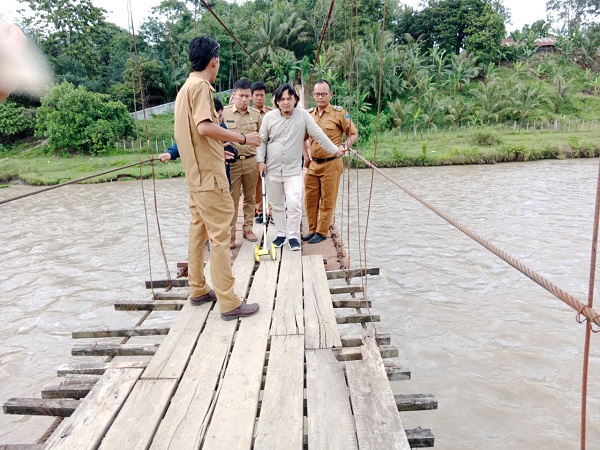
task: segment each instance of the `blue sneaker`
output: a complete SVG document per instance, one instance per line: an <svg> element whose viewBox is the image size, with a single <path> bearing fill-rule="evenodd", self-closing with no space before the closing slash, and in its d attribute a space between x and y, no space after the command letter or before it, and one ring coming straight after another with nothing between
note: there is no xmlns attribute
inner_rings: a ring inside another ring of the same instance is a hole
<svg viewBox="0 0 600 450"><path fill-rule="evenodd" d="M277 248L281 248L285 242L286 238L285 236L279 236L273 241L273 245Z"/></svg>
<svg viewBox="0 0 600 450"><path fill-rule="evenodd" d="M291 238L288 242L289 248L293 251L297 251L301 250L301 246L300 242L296 239L295 238Z"/></svg>

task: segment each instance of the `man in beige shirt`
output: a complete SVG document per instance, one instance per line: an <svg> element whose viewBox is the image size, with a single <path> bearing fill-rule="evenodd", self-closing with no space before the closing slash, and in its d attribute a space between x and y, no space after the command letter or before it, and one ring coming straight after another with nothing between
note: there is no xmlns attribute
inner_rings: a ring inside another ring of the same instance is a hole
<svg viewBox="0 0 600 450"><path fill-rule="evenodd" d="M219 57L219 44L209 37L196 37L189 44L189 55L192 71L176 97L174 132L185 173L189 191L189 206L191 215L189 236L188 271L190 290L190 302L195 306L218 299L222 318L228 320L250 316L258 311L260 305L243 303L234 293L234 281L229 254L230 226L234 208L225 171L223 141L235 142L256 146L261 142L257 133L246 134L220 128L212 97L214 90L211 84L215 81L220 64ZM210 288L204 276L204 247L208 239L212 248L210 254L211 276L214 290Z"/></svg>
<svg viewBox="0 0 600 450"><path fill-rule="evenodd" d="M241 191L243 194L243 213L244 217L243 228L243 238L255 243L258 239L252 231L255 209L255 194L257 179L256 160L255 162L256 147L247 143L243 145L233 142L238 151L239 160L230 167L231 187L231 194L234 204L234 214L231 224L231 233L230 248L235 248L236 226ZM245 79L241 79L234 84L234 104L224 107L223 120L229 130L248 134L259 131L261 122L261 116L258 110L249 106L251 95L251 83Z"/></svg>

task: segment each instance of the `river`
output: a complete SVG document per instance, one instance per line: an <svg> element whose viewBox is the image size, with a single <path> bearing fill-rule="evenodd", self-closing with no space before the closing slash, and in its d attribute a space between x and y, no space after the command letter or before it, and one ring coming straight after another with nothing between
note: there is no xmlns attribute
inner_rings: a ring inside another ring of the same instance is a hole
<svg viewBox="0 0 600 450"><path fill-rule="evenodd" d="M433 393L440 405L436 411L402 413L405 428L432 428L438 449L574 449L579 448L580 402L584 326L577 323L573 310L378 175L375 177L367 238L367 266L381 268L381 275L368 280L367 293L382 320L377 330L390 333L404 363L412 372L412 380L391 383L395 393ZM55 368L76 358L70 356L73 329L130 327L142 314L113 311L116 300L137 300L149 298L143 284L151 267L154 278L164 278L165 268L158 243L151 181L145 181L145 208L140 182L69 186L0 206L2 219L2 247L0 291L0 403L11 397L39 397L42 387L58 383ZM386 173L581 300L586 300L598 160L567 160L475 166L389 169ZM176 261L186 259L188 211L184 179L158 180L156 194L163 241L172 272ZM371 178L368 170L358 171L359 209L356 205L356 171L351 171L350 216L339 207L338 222L345 238L349 228L352 266L358 267L357 242L364 237ZM588 449L600 442L600 384L598 335L592 335L588 407ZM0 415L0 443L30 443L43 432L53 419ZM31 191L33 187L16 185L0 191L0 199ZM341 192L339 204L347 204L348 194ZM157 324L169 317L154 318Z"/></svg>

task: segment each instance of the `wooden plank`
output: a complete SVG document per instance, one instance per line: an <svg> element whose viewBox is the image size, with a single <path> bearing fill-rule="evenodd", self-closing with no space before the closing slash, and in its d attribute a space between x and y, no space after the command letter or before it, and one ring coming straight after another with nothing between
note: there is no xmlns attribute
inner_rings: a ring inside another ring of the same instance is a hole
<svg viewBox="0 0 600 450"><path fill-rule="evenodd" d="M380 275L380 268L364 268L362 269L350 269L334 270L330 270L326 271L327 278L328 280L335 279L350 279L356 277L364 276L369 275Z"/></svg>
<svg viewBox="0 0 600 450"><path fill-rule="evenodd" d="M352 314L336 314L336 320L337 324L365 323L370 322L380 322L380 315L376 314L360 313L356 313Z"/></svg>
<svg viewBox="0 0 600 450"><path fill-rule="evenodd" d="M62 417L67 417L71 416L80 403L78 400L66 399L49 399L27 398L11 398L3 404L3 410L5 414L32 415L38 415Z"/></svg>
<svg viewBox="0 0 600 450"><path fill-rule="evenodd" d="M353 285L348 285L346 286L342 286L330 287L329 290L330 294L337 294L352 293L363 292L364 290L363 286Z"/></svg>
<svg viewBox="0 0 600 450"><path fill-rule="evenodd" d="M89 382L85 383L64 383L57 386L48 386L43 388L41 395L43 399L52 399L65 398L80 399L85 397L91 390L96 383L97 382Z"/></svg>
<svg viewBox="0 0 600 450"><path fill-rule="evenodd" d="M281 257L281 265L277 287L277 296L273 313L273 320L270 335L283 335L304 334L304 316L302 296L302 261L301 252L297 251L293 252L287 248L283 248L278 252Z"/></svg>
<svg viewBox="0 0 600 450"><path fill-rule="evenodd" d="M267 450L292 449L303 450L303 408L304 374L304 337L300 335L291 335L289 336L272 336L270 355L260 413L254 445L255 450Z"/></svg>
<svg viewBox="0 0 600 450"><path fill-rule="evenodd" d="M153 450L174 450L197 449L202 441L210 420L215 400L215 391L226 368L230 349L238 325L238 321L222 321L218 308L213 308L207 321L206 327L201 334L188 366L176 392L172 399L171 404L155 435L151 448ZM234 289L237 296L244 298L254 269L254 252L252 244L245 241L232 268L236 279Z"/></svg>
<svg viewBox="0 0 600 450"><path fill-rule="evenodd" d="M396 394L394 397L398 411L417 411L437 409L438 405L436 397L432 394Z"/></svg>
<svg viewBox="0 0 600 450"><path fill-rule="evenodd" d="M62 422L51 436L47 442L47 449L67 448L71 450L86 449L96 449L121 407L142 372L142 369L109 369L88 395L69 419Z"/></svg>
<svg viewBox="0 0 600 450"><path fill-rule="evenodd" d="M76 339L89 338L127 337L157 335L166 335L169 331L169 327L165 326L164 327L142 328L129 328L106 330L77 330L72 332L72 338Z"/></svg>
<svg viewBox="0 0 600 450"><path fill-rule="evenodd" d="M185 300L180 300L158 301L151 300L149 301L123 301L115 302L114 307L116 311L165 311L180 310L187 301Z"/></svg>
<svg viewBox="0 0 600 450"><path fill-rule="evenodd" d="M5 445L0 445L0 450L44 450L45 448L45 444L9 444Z"/></svg>
<svg viewBox="0 0 600 450"><path fill-rule="evenodd" d="M111 369L139 368L144 369L147 365L147 361L126 361L124 362L112 362L104 363L100 362L96 363L72 364L67 364L60 366L57 370L58 376L65 376L68 374L91 375L100 375L104 374L106 370Z"/></svg>
<svg viewBox="0 0 600 450"><path fill-rule="evenodd" d="M362 344L362 336L341 335L341 339L343 347L360 347ZM387 333L379 333L376 340L379 345L389 345L391 341L391 336Z"/></svg>
<svg viewBox="0 0 600 450"><path fill-rule="evenodd" d="M360 360L363 358L362 347L358 347L354 348L350 347L349 348L333 349L333 353L338 361L349 361ZM397 357L399 353L397 348L392 345L379 345L379 351L382 358Z"/></svg>
<svg viewBox="0 0 600 450"><path fill-rule="evenodd" d="M71 352L73 356L151 356L155 354L161 344L95 344L77 345L72 348Z"/></svg>
<svg viewBox="0 0 600 450"><path fill-rule="evenodd" d="M427 448L434 447L435 439L431 429L416 428L412 430L405 430L408 441L411 448Z"/></svg>
<svg viewBox="0 0 600 450"><path fill-rule="evenodd" d="M170 287L189 287L189 284L187 278L175 278L177 279L165 280L159 280L145 281L145 285L147 289L158 289Z"/></svg>
<svg viewBox="0 0 600 450"><path fill-rule="evenodd" d="M346 362L346 373L356 428L359 447L365 450L393 449L404 450L409 450L410 448L383 365L376 343L373 338L365 338L363 348L363 361Z"/></svg>
<svg viewBox="0 0 600 450"><path fill-rule="evenodd" d="M169 292L156 292L155 295L155 300L187 300L189 297L189 290L183 290L185 291Z"/></svg>
<svg viewBox="0 0 600 450"><path fill-rule="evenodd" d="M206 303L199 306L192 305L188 302L182 309L171 328L170 332L161 344L159 349L149 363L141 378L146 379L165 379L169 378L180 379L187 365L200 334L211 310L215 306L214 302Z"/></svg>
<svg viewBox="0 0 600 450"><path fill-rule="evenodd" d="M333 298L332 303L334 308L370 308L372 305L372 301L361 298L349 299L339 299Z"/></svg>
<svg viewBox="0 0 600 450"><path fill-rule="evenodd" d="M176 388L178 380L174 379L145 380L140 379L136 384L102 442L100 450L124 449L131 450L145 450L149 446L173 394Z"/></svg>
<svg viewBox="0 0 600 450"><path fill-rule="evenodd" d="M306 377L307 391L307 413L308 449L348 450L358 449L355 429L348 392L342 367L329 349L321 349L317 350L305 350L307 369Z"/></svg>
<svg viewBox="0 0 600 450"><path fill-rule="evenodd" d="M305 348L308 349L342 347L342 346L327 282L324 267L321 262L322 256L318 255L302 256L303 270L304 294L305 326Z"/></svg>
<svg viewBox="0 0 600 450"><path fill-rule="evenodd" d="M402 362L396 357L383 360L385 370L389 381L410 380L411 378L411 373L410 369L404 367Z"/></svg>
<svg viewBox="0 0 600 450"><path fill-rule="evenodd" d="M242 319L240 325L225 376L212 419L206 434L203 450L215 450L241 448L250 448L252 442L268 337L280 260L274 261L262 261L254 277L254 281L248 297L248 303L259 303L261 311L253 317Z"/></svg>

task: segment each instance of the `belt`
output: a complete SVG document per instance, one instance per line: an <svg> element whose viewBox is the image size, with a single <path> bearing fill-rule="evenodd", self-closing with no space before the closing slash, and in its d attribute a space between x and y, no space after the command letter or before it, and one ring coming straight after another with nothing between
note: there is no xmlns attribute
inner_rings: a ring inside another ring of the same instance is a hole
<svg viewBox="0 0 600 450"><path fill-rule="evenodd" d="M240 155L239 158L241 160L243 160L254 157L256 155Z"/></svg>
<svg viewBox="0 0 600 450"><path fill-rule="evenodd" d="M338 158L338 156L333 156L335 157L325 158L312 158L312 162L313 161L317 163L322 163L334 160Z"/></svg>

